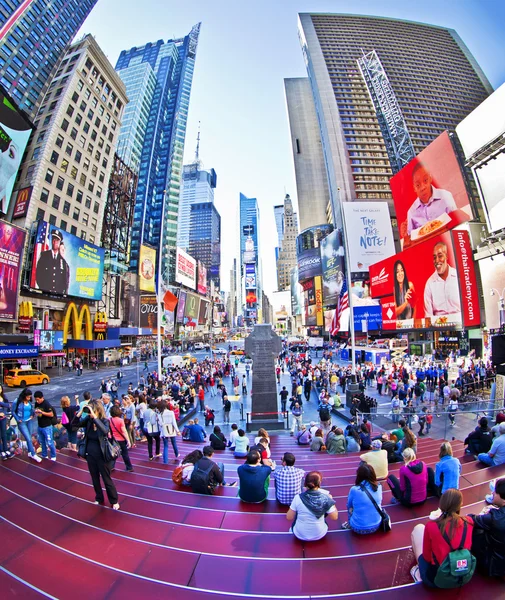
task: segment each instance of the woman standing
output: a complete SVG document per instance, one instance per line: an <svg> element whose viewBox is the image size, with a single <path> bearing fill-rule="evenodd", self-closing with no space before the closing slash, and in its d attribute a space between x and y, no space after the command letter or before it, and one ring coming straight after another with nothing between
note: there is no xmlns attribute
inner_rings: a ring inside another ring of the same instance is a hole
<svg viewBox="0 0 505 600"><path fill-rule="evenodd" d="M27 445L29 457L37 462L41 462L42 459L36 454L31 437L31 429L32 429L35 417L35 412L32 403L32 393L30 389L25 388L19 396L13 407L12 412L13 416L17 423L20 432L25 439Z"/></svg>
<svg viewBox="0 0 505 600"><path fill-rule="evenodd" d="M76 398L76 404L72 406L69 396L63 396L60 401L60 405L62 409L62 414L61 423L66 430L68 435L68 447L72 450L77 451L77 429L72 425L75 415L79 411L78 396Z"/></svg>
<svg viewBox="0 0 505 600"><path fill-rule="evenodd" d="M181 435L181 433L178 427L174 412L170 408L168 402L164 400L160 403L159 410L160 412L159 417L161 432L161 436L163 440L163 460L164 464L168 464L168 441L170 440L176 458L178 458L179 454L178 448L176 440L176 436Z"/></svg>
<svg viewBox="0 0 505 600"><path fill-rule="evenodd" d="M126 428L128 435L131 447L135 446L134 426L135 422L135 406L133 400L131 396L125 396L123 400L123 408L124 424Z"/></svg>
<svg viewBox="0 0 505 600"><path fill-rule="evenodd" d="M126 470L130 472L134 470L130 459L128 450L131 446L130 440L128 434L122 415L121 409L117 406L112 406L110 413L111 414L110 421L112 434L114 438L118 443L121 449L121 454L126 467Z"/></svg>
<svg viewBox="0 0 505 600"><path fill-rule="evenodd" d="M331 495L327 490L321 489L322 475L319 471L312 471L307 474L305 478L304 485L306 491L295 496L286 515L287 520L295 522L290 529L297 539L304 541L314 541L322 539L326 534L328 530L328 526L325 521L326 516L333 520L338 520L338 512Z"/></svg>
<svg viewBox="0 0 505 600"><path fill-rule="evenodd" d="M369 496L370 495L375 501L379 508L381 508L382 496L382 488L380 483L378 483L374 468L370 465L366 464L361 464L357 470L355 485L350 490L347 501L347 506L349 517L349 521L342 524L343 529L352 529L355 533L362 534L370 534L377 531L381 522L381 516Z"/></svg>
<svg viewBox="0 0 505 600"><path fill-rule="evenodd" d="M161 457L160 448L160 432L159 415L157 411L157 406L154 400L150 400L148 408L144 411L144 432L147 438L149 459L151 461L154 459L152 445L155 440L155 457Z"/></svg>
<svg viewBox="0 0 505 600"><path fill-rule="evenodd" d="M103 449L108 437L110 433L110 427L109 422L105 415L105 411L102 403L92 399L85 407L75 415L80 420L77 426L85 428L85 435L84 454L92 480L95 493L95 504L104 504L104 495L100 480L100 475L104 484L109 502L114 510L119 510L118 496L117 491L111 476L111 462L105 462ZM85 419L81 419L83 414L89 415Z"/></svg>
<svg viewBox="0 0 505 600"><path fill-rule="evenodd" d="M7 435L8 415L10 412L10 406L8 401L4 393L3 389L3 385L0 384L0 451L2 460L6 460L14 457L14 453L10 451L7 441Z"/></svg>

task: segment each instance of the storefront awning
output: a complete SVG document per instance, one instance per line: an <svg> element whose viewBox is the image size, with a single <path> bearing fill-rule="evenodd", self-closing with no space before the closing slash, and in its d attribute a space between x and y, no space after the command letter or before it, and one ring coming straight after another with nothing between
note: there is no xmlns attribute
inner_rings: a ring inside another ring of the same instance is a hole
<svg viewBox="0 0 505 600"><path fill-rule="evenodd" d="M115 327L117 328L108 327L107 334L109 339L118 339L123 336L150 336L154 333L151 328L124 327Z"/></svg>
<svg viewBox="0 0 505 600"><path fill-rule="evenodd" d="M93 340L85 340L77 339L79 340L67 339L67 348L83 349L87 350L106 349L120 347L120 339Z"/></svg>

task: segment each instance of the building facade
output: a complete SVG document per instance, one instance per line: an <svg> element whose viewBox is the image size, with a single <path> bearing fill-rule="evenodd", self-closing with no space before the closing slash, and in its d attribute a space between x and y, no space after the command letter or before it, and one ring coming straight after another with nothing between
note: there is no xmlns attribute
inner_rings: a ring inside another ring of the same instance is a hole
<svg viewBox="0 0 505 600"><path fill-rule="evenodd" d="M242 312L247 326L261 321L262 315L262 280L259 237L260 217L258 202L256 198L250 198L240 193L240 221L239 225L240 253L240 273L243 304Z"/></svg>
<svg viewBox="0 0 505 600"><path fill-rule="evenodd" d="M299 34L313 94L320 130L334 219L339 220L338 201L367 200L391 200L389 182L392 172L385 141L371 97L357 62L365 53L376 52L387 74L399 108L403 115L415 152L419 153L445 129L454 130L458 123L492 92L492 87L472 55L456 32L447 28L388 18L337 14L304 14L299 14Z"/></svg>
<svg viewBox="0 0 505 600"><path fill-rule="evenodd" d="M138 270L140 247L144 243L159 249L157 259L162 261L162 277L166 283L173 283L175 276L175 254L183 155L190 95L200 28L199 23L183 38L156 42L122 51L116 65L116 69L125 82L127 91L133 98L131 110L132 120L128 122L128 134L121 138L120 156L124 146L125 152L137 157L140 149L139 179L135 212L135 227L132 234L130 265L132 271ZM139 89L146 80L155 84L154 89L145 94ZM137 128L133 121L135 115L144 122ZM144 110L136 110L140 102ZM159 246L163 238L163 247Z"/></svg>
<svg viewBox="0 0 505 600"><path fill-rule="evenodd" d="M191 223L192 205L202 203L214 204L214 192L217 182L217 176L214 169L207 170L203 169L201 164L198 160L193 163L183 167L181 191L179 206L179 213L177 233L177 246L189 252Z"/></svg>
<svg viewBox="0 0 505 600"><path fill-rule="evenodd" d="M188 252L194 259L203 263L207 269L207 275L208 281L214 283L214 289L220 291L221 234L221 217L214 204L210 202L198 202L190 205L190 219Z"/></svg>
<svg viewBox="0 0 505 600"><path fill-rule="evenodd" d="M310 82L308 78L290 78L284 80L285 92L289 123L297 189L298 209L301 230L327 222L328 208L331 216L331 208L327 172L321 139L320 129Z"/></svg>
<svg viewBox="0 0 505 600"><path fill-rule="evenodd" d="M278 291L289 290L290 284L291 270L297 265L296 240L298 233L296 214L293 209L293 205L289 194L286 194L283 207L282 226L282 236L280 249L277 260L277 277Z"/></svg>
<svg viewBox="0 0 505 600"><path fill-rule="evenodd" d="M7 29L0 38L0 82L17 103L29 116L33 120L55 73L60 69L60 63L72 40L98 0L33 0L27 3L21 0L3 0L0 4L0 21Z"/></svg>
<svg viewBox="0 0 505 600"><path fill-rule="evenodd" d="M11 203L10 218L14 224L32 230L35 223L41 220L100 247L109 180L115 158L114 154L124 108L127 101L125 86L92 36L88 35L81 41L70 47L49 87L35 122L37 128L27 149L25 161L21 165L17 184L13 196L14 200L19 190L31 187L31 195L25 217L13 218L13 209L15 202ZM40 294L34 301L34 307L48 304ZM62 308L55 298L51 303L56 311Z"/></svg>

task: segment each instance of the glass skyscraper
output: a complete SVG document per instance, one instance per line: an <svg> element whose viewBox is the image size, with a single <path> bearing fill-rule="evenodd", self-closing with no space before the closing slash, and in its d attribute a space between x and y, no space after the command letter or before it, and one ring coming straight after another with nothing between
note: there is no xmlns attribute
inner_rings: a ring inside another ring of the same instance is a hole
<svg viewBox="0 0 505 600"><path fill-rule="evenodd" d="M190 204L190 221L191 225L188 232L188 253L195 259L202 262L207 267L208 281L214 281L216 291L220 290L221 235L221 217L214 204L210 202L198 202Z"/></svg>
<svg viewBox="0 0 505 600"><path fill-rule="evenodd" d="M393 173L387 151L386 142L366 84L357 62L365 53L376 52L388 77L396 100L405 120L415 153L419 153L444 130L454 130L457 124L492 92L492 87L469 50L455 31L447 28L389 18L341 14L304 14L299 14L299 35L312 89L319 126L334 216L338 219L337 202L359 200L389 200L392 208L389 180Z"/></svg>
<svg viewBox="0 0 505 600"><path fill-rule="evenodd" d="M98 0L33 0L29 2L21 0L0 0L0 28L16 15L16 11L20 11L18 18L14 19L11 26L0 40L0 83L24 111L33 119L36 114L47 89L59 67L60 62L75 35ZM23 5L27 8L22 11Z"/></svg>
<svg viewBox="0 0 505 600"><path fill-rule="evenodd" d="M243 295L241 299L245 299L245 307L243 314L248 324L261 321L262 275L259 238L260 216L258 203L256 198L249 198L240 193L240 262L242 283L241 290ZM248 302L247 299L251 290L244 287L245 279L245 264L255 264L255 276L256 284L255 295L258 301L254 302Z"/></svg>
<svg viewBox="0 0 505 600"><path fill-rule="evenodd" d="M168 283L173 283L175 275L175 253L182 167L188 110L200 27L198 23L185 38L150 43L121 52L116 68L125 83L130 102L125 115L125 124L119 142L118 154L127 158L129 154L134 162L139 155L139 178L131 245L130 269L135 272L138 268L140 245L147 244L158 249L158 261L161 254L163 279ZM160 247L162 225L163 227L163 248ZM149 89L142 88L144 81Z"/></svg>

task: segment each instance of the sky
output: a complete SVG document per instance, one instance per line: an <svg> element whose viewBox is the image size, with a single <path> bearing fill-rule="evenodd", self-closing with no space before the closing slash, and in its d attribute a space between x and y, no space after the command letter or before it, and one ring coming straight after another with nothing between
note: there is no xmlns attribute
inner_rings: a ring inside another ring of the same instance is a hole
<svg viewBox="0 0 505 600"><path fill-rule="evenodd" d="M290 194L296 206L296 186L284 90L284 78L306 76L297 30L299 12L351 13L393 17L449 27L455 29L478 61L494 88L505 82L505 37L502 32L505 21L505 0L426 0L416 3L393 0L356 0L352 2L340 0L255 0L251 2L236 0L193 0L187 3L168 0L99 0L77 36L92 33L114 67L121 50L155 41L184 37L195 23L202 22L191 96L185 150L185 164L193 161L199 124L201 128L200 157L206 168L214 168L217 173L215 203L222 220L222 244L221 287L228 291L233 258L239 256L238 219L239 193L258 198L260 213L260 248L263 270L263 284L267 295L276 290L275 249L277 241L273 205L282 204L286 193Z"/></svg>

